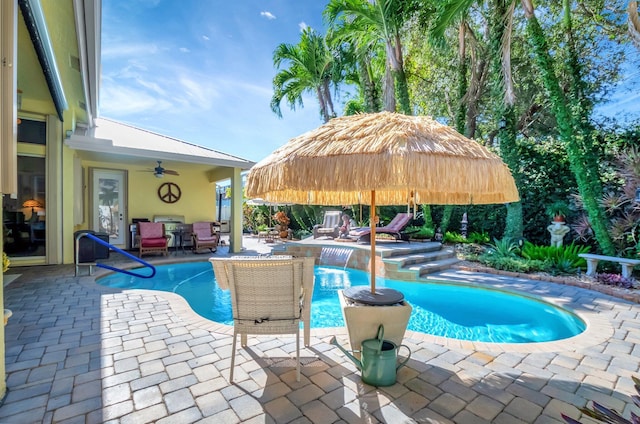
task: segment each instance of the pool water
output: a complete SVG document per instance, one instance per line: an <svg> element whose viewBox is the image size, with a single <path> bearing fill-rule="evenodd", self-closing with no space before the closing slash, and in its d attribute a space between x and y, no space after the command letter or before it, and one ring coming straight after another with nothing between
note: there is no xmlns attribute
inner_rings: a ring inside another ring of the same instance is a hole
<svg viewBox="0 0 640 424"><path fill-rule="evenodd" d="M472 287L443 282L435 283L413 283L382 279L376 281L378 287L388 287L401 291L413 308L408 326L409 330L456 339L488 342L517 343L539 342L565 339L583 332L586 326L575 314L550 304L527 297L496 290ZM112 274L98 280L100 284L115 288L130 289L147 289L174 292L185 298L195 312L207 319L224 324L233 325L229 291L221 290L216 283L210 262L198 262L157 266L157 275L150 280L121 274ZM311 311L311 328L340 327L344 324L337 291L349 287L369 284L369 274L362 271L326 266L317 266L315 272L316 278Z"/></svg>

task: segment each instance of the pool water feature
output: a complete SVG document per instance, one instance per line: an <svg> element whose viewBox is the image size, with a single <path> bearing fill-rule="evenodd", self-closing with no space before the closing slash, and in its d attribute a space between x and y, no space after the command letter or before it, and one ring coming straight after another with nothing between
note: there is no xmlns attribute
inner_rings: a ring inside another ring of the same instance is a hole
<svg viewBox="0 0 640 424"><path fill-rule="evenodd" d="M463 340L506 343L524 343L549 341L565 339L583 332L587 326L576 315L566 310L530 297L496 290L443 282L414 283L380 279L375 283L380 287L388 287L401 291L413 308L408 326L409 330L445 337ZM111 287L125 289L147 289L174 292L185 298L195 312L207 319L223 324L232 325L230 293L217 287L210 262L197 262L157 266L157 275L150 280L121 274L112 274L99 279L98 283ZM344 323L337 293L341 289L369 284L369 274L363 271L327 266L316 266L316 278L311 311L311 328L342 327Z"/></svg>
<svg viewBox="0 0 640 424"><path fill-rule="evenodd" d="M322 247L319 259L319 265L330 266L336 266L346 268L352 253L353 249L349 248L333 247Z"/></svg>

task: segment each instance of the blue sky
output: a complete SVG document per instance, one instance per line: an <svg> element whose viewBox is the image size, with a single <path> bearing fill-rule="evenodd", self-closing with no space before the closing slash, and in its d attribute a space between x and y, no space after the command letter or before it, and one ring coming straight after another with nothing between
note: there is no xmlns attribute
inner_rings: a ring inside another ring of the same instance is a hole
<svg viewBox="0 0 640 424"><path fill-rule="evenodd" d="M272 79L276 72L271 56L279 43L298 43L302 27L309 26L324 34L322 13L327 1L299 0L103 0L102 75L100 97L100 115L189 142L258 162L288 140L322 124L316 99L311 95L304 98L304 107L292 111L284 101L281 120L271 111L269 105L272 94ZM612 102L598 109L603 113L616 116L632 112L636 119L640 116L640 94L638 90L638 57L632 64L628 64L625 81L626 90L618 90L612 98ZM338 108L342 101L338 99L334 102Z"/></svg>
<svg viewBox="0 0 640 424"><path fill-rule="evenodd" d="M260 160L291 138L322 124L317 103L313 96L304 98L304 107L291 111L286 104L282 105L283 119L278 118L269 107L272 91L272 79L275 74L271 55L279 43L298 43L302 26L309 26L323 33L322 14L326 2L310 0L163 0L103 0L102 75L100 97L100 115L166 135L255 161Z"/></svg>

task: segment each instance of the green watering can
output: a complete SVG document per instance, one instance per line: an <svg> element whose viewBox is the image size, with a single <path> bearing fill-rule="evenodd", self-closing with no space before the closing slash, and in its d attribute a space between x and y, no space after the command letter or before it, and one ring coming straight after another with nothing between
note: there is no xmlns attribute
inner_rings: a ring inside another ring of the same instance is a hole
<svg viewBox="0 0 640 424"><path fill-rule="evenodd" d="M361 347L361 360L359 360L337 343L335 336L329 342L336 346L345 353L362 373L362 381L367 384L374 386L389 386L395 384L397 370L408 362L411 355L411 350L405 345L398 346L394 343L388 340L383 340L384 328L381 323L378 328L377 338L364 340ZM401 347L406 348L409 353L405 359L398 363L397 358L397 353Z"/></svg>

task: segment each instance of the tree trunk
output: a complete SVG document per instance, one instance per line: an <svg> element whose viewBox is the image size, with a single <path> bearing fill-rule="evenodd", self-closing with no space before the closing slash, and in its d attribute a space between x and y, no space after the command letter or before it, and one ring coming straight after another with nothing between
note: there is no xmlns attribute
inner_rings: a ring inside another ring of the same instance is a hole
<svg viewBox="0 0 640 424"><path fill-rule="evenodd" d="M615 248L608 232L604 214L597 201L603 194L595 190L585 166L587 162L579 145L574 142L576 125L568 107L567 101L560 87L558 79L554 71L554 66L543 31L534 14L533 3L529 0L522 0L527 20L527 34L535 55L538 67L541 72L543 82L551 103L553 113L556 119L560 136L566 147L571 169L576 179L577 185L597 241L601 250L607 255L615 255Z"/></svg>
<svg viewBox="0 0 640 424"><path fill-rule="evenodd" d="M512 13L503 0L494 0L490 26L489 47L491 51L492 65L492 77L496 82L493 96L497 99L502 99L497 102L498 106L496 113L498 124L497 138L499 143L501 156L511 171L517 187L522 187L523 176L519 168L519 156L517 152L516 137L516 124L514 103L516 98L510 92L511 81L510 56L510 48L505 46L503 42L510 42L510 37L505 38L505 31L511 31L510 25L504 26L505 14ZM513 239L517 239L523 237L524 226L523 221L523 210L521 202L506 204L506 218L504 236Z"/></svg>
<svg viewBox="0 0 640 424"><path fill-rule="evenodd" d="M328 114L326 102L324 98L324 95L322 87L318 86L320 87L316 87L317 95L319 103L321 115L325 124L329 121L329 116Z"/></svg>
<svg viewBox="0 0 640 424"><path fill-rule="evenodd" d="M393 49L388 42L386 47L387 53L387 57L385 69L385 75L383 91L384 99L384 105L385 111L396 112L396 106L395 89L394 76L392 70L391 62L391 58L393 53Z"/></svg>

